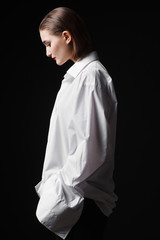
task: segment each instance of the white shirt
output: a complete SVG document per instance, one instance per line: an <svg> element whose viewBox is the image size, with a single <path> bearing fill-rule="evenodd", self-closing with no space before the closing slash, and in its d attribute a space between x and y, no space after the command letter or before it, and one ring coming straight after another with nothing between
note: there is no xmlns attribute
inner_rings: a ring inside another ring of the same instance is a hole
<svg viewBox="0 0 160 240"><path fill-rule="evenodd" d="M78 220L82 212L84 198L88 198L93 199L98 206L105 215L109 216L114 208L117 197L114 193L114 182L112 177L114 166L114 156L116 129L117 102L112 80L107 71L98 59L96 52L91 52L89 55L78 61L67 71L57 96L51 117L47 144L42 176L42 181L35 187L40 199L37 208L36 214L39 221L50 230L65 239L71 229Z"/></svg>

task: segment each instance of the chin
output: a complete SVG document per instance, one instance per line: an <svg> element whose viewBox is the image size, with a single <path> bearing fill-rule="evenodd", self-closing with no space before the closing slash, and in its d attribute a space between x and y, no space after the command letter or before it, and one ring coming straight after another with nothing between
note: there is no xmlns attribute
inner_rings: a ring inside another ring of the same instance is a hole
<svg viewBox="0 0 160 240"><path fill-rule="evenodd" d="M60 62L56 62L57 65L60 66L64 64L65 63Z"/></svg>
<svg viewBox="0 0 160 240"><path fill-rule="evenodd" d="M67 62L68 60L69 59L65 60L60 60L56 59L56 63L59 67L60 66Z"/></svg>

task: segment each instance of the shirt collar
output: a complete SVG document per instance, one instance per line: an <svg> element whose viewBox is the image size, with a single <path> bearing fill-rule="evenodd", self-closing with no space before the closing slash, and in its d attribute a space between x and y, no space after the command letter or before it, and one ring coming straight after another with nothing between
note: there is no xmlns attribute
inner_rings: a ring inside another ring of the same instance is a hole
<svg viewBox="0 0 160 240"><path fill-rule="evenodd" d="M83 69L91 62L99 59L97 53L94 51L90 53L83 58L78 61L71 66L67 72L67 74L71 75L72 77L76 78L77 76L82 70Z"/></svg>

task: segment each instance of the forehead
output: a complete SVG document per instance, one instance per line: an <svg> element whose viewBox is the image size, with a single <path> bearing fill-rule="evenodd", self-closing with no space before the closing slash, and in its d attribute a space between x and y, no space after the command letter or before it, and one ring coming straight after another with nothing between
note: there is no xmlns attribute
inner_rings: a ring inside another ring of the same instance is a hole
<svg viewBox="0 0 160 240"><path fill-rule="evenodd" d="M40 32L40 36L43 43L47 42L50 41L48 42L59 40L60 37L52 34L47 30L41 30Z"/></svg>
<svg viewBox="0 0 160 240"><path fill-rule="evenodd" d="M40 32L40 36L42 40L43 41L51 39L52 36L48 30L41 30Z"/></svg>

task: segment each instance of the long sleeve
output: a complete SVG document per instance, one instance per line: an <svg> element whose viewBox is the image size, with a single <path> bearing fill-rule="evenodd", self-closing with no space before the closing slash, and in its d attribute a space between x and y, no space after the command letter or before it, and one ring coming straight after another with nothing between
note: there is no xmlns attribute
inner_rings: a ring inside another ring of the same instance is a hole
<svg viewBox="0 0 160 240"><path fill-rule="evenodd" d="M39 187L38 185L36 191L37 189L38 194L40 194L40 199L37 207L36 214L37 217L40 222L47 228L58 235L62 238L65 239L71 229L75 224L78 220L81 214L83 207L83 198L75 189L71 187L67 187L63 180L58 172L56 173L55 173L47 179L45 183L41 182Z"/></svg>
<svg viewBox="0 0 160 240"><path fill-rule="evenodd" d="M117 104L110 99L109 92L107 94L108 89L103 89L99 86L85 85L82 90L83 92L78 101L79 101L76 106L76 112L72 119L69 128L70 132L70 138L71 144L75 145L74 151L69 154L65 165L61 170L61 174L63 178L65 183L69 186L75 186L84 181L98 169L105 161L109 160L110 155L113 151L113 142L112 135L113 133L111 128L114 123L109 121L113 120L111 115L115 113L114 112Z"/></svg>

